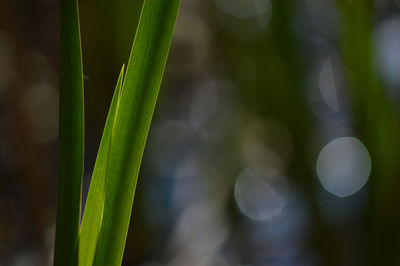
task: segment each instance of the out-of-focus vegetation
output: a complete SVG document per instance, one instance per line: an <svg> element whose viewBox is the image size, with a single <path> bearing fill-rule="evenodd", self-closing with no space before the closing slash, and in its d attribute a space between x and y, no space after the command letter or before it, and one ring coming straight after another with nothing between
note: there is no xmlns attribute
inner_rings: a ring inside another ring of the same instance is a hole
<svg viewBox="0 0 400 266"><path fill-rule="evenodd" d="M399 263L400 238L399 181L400 2L396 0L349 1L343 0L209 0L183 0L162 86L148 139L137 189L123 265L395 265ZM0 265L50 265L52 261L55 222L57 166L58 30L58 2L53 0L36 1L5 1L0 4ZM80 0L80 9L85 85L86 156L83 190L86 195L104 123L121 63L128 57L138 18L141 2L124 0L109 2Z"/></svg>

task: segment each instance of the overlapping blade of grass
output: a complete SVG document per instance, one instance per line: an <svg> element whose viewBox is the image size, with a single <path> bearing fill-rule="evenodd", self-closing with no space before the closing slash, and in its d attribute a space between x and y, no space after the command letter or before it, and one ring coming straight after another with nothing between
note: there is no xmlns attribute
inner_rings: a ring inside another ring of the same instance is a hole
<svg viewBox="0 0 400 266"><path fill-rule="evenodd" d="M348 78L350 82L353 108L357 119L357 126L372 158L372 177L370 182L371 206L371 212L370 223L379 221L386 226L388 220L394 220L394 216L400 217L397 213L397 203L400 190L397 184L399 152L400 126L399 118L389 96L380 82L373 56L373 17L370 1L350 1L343 0L338 1L341 12L341 19L343 27L342 34L342 52L348 73Z"/></svg>
<svg viewBox="0 0 400 266"><path fill-rule="evenodd" d="M70 266L76 264L79 226L80 222L81 186L83 172L84 154L84 129L83 84L81 48L79 24L77 0L60 0L60 91L59 114L59 163L58 201L54 265L59 266Z"/></svg>
<svg viewBox="0 0 400 266"><path fill-rule="evenodd" d="M89 190L82 222L79 244L79 266L88 266L92 265L97 241L100 230L102 219L105 196L105 179L109 157L111 140L119 96L123 82L124 66L123 66L120 73L109 110L103 133L98 152Z"/></svg>
<svg viewBox="0 0 400 266"><path fill-rule="evenodd" d="M105 182L105 200L102 224L95 254L94 265L101 265L112 266L121 264L129 223L138 174L146 140L160 85L165 66L177 15L181 0L145 0L131 53L121 94L111 141L111 146Z"/></svg>
<svg viewBox="0 0 400 266"><path fill-rule="evenodd" d="M342 33L342 52L345 64L348 71L348 78L351 90L352 104L359 132L371 155L372 163L372 171L368 190L369 194L368 227L368 248L367 265L380 265L384 257L386 265L396 265L395 260L400 258L397 254L393 252L393 247L399 247L398 237L400 233L398 225L400 221L400 214L398 210L398 203L400 199L400 192L398 179L399 173L398 163L400 156L399 150L400 128L399 118L392 101L380 81L374 61L373 46L373 25L374 19L370 1L354 1L340 0L338 3L341 11Z"/></svg>

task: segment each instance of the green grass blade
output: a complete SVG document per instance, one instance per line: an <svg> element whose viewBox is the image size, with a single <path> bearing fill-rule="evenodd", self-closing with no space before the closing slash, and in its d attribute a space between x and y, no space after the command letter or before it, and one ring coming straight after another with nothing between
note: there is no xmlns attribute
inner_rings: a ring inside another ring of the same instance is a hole
<svg viewBox="0 0 400 266"><path fill-rule="evenodd" d="M98 152L89 190L82 222L79 244L79 266L88 266L92 265L99 232L102 220L105 196L104 182L107 168L110 150L110 145L113 129L115 115L118 103L119 96L123 81L124 66L123 66L120 73L108 114Z"/></svg>
<svg viewBox="0 0 400 266"><path fill-rule="evenodd" d="M341 50L348 73L348 79L350 87L351 101L357 128L363 141L370 152L372 168L368 191L369 195L368 224L369 249L375 251L367 253L369 265L379 265L384 256L387 265L397 265L394 261L400 259L397 254L393 254L393 248L399 245L398 237L400 233L398 225L400 221L400 214L398 210L398 203L400 199L400 190L398 184L399 169L398 164L400 157L399 149L400 131L400 123L398 114L390 96L381 83L374 56L374 14L371 5L371 1L352 1L340 0L339 3L342 26L342 46Z"/></svg>
<svg viewBox="0 0 400 266"><path fill-rule="evenodd" d="M94 265L101 265L112 266L121 264L129 223L137 179L144 148L161 81L165 66L177 15L181 0L146 0L144 3L131 54L127 69L115 122L114 130L111 142L110 156L105 184L106 195L102 225L96 250Z"/></svg>
<svg viewBox="0 0 400 266"><path fill-rule="evenodd" d="M84 153L84 125L83 82L81 47L77 0L60 0L60 91L59 114L59 158L60 164L59 168L58 201L54 265L59 266L70 266L76 264L79 226L80 222L81 190L81 185L83 173Z"/></svg>

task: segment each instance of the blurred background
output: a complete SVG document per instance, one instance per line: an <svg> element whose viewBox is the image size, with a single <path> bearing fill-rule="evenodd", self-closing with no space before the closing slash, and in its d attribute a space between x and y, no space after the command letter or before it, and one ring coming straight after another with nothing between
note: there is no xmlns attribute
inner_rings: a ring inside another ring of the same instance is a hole
<svg viewBox="0 0 400 266"><path fill-rule="evenodd" d="M400 183L399 174L400 122L400 1L396 0L207 0L183 0L168 61L141 168L123 265L158 266L219 266L400 265ZM23 266L51 265L54 241L58 167L58 2L54 0L0 0L0 266ZM128 59L142 0L97 1L79 0L80 9L85 82L86 142L83 193L85 199L106 115L120 68Z"/></svg>

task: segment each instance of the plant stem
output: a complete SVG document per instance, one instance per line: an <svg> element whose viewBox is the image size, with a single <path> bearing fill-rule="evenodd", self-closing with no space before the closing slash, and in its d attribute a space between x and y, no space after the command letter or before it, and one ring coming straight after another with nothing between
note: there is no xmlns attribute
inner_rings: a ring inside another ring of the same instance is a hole
<svg viewBox="0 0 400 266"><path fill-rule="evenodd" d="M82 66L81 47L78 12L78 5L77 0L60 0L60 87L59 110L59 168L58 201L54 265L59 266L67 266L76 265L77 259L78 236L80 221L81 197L81 186L83 173L84 151L84 116Z"/></svg>

